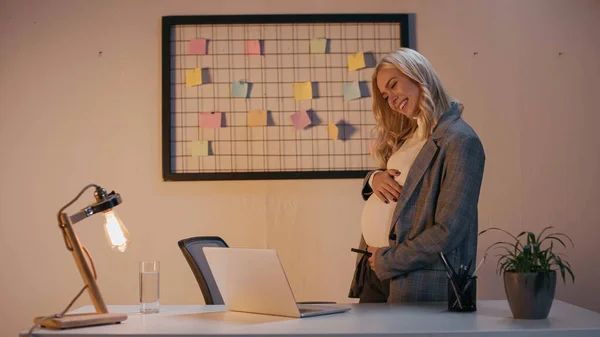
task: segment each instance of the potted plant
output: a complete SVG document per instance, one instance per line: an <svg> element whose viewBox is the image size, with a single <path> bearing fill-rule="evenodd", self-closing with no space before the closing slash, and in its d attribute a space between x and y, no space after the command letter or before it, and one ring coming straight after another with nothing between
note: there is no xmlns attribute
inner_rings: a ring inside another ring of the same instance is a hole
<svg viewBox="0 0 600 337"><path fill-rule="evenodd" d="M572 240L565 234L551 231L544 237L544 233L554 227L550 226L543 229L537 237L531 232L522 232L515 236L505 230L494 227L481 231L479 235L483 234L489 231L499 231L507 234L512 238L511 242L503 241L496 242L489 246L485 252L485 257L492 248L503 250L498 254L497 269L498 275L503 274L505 291L512 314L515 319L543 319L548 317L554 297L556 282L556 270L558 269L563 280L566 284L566 273L571 276L573 283L575 278L569 262L563 259L560 254L554 251L554 243L560 244L566 249L565 238L574 246Z"/></svg>

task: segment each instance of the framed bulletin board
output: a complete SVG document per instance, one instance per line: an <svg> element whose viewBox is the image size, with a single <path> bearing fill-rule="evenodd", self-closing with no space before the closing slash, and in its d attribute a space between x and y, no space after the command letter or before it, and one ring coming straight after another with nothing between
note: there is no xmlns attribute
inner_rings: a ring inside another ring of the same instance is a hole
<svg viewBox="0 0 600 337"><path fill-rule="evenodd" d="M372 114L371 79L376 63L385 55L401 47L412 47L409 14L344 14L338 15L167 16L162 19L162 137L163 179L167 181L198 180L360 178L378 165L370 153L375 122Z"/></svg>

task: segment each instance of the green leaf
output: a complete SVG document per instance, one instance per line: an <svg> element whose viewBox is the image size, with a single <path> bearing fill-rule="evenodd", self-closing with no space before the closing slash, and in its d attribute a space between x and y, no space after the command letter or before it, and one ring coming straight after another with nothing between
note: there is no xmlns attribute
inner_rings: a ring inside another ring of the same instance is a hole
<svg viewBox="0 0 600 337"><path fill-rule="evenodd" d="M572 278L572 282L574 283L575 282L575 278L573 273L570 267L565 265L565 268L569 274Z"/></svg>
<svg viewBox="0 0 600 337"><path fill-rule="evenodd" d="M553 242L552 240L555 240L562 244L563 247L566 248L566 246L564 242L560 239L557 237L550 235L549 235L543 240L551 240L551 242Z"/></svg>
<svg viewBox="0 0 600 337"><path fill-rule="evenodd" d="M544 232L549 229L553 228L553 226L548 226L546 227L542 230L538 236L538 240L540 241L540 244L542 240L543 242L543 238L542 237Z"/></svg>
<svg viewBox="0 0 600 337"><path fill-rule="evenodd" d="M515 245L508 242L500 241L501 242L497 242L489 246L484 253L484 255L487 254L490 249L496 246L501 245L507 245L512 248L516 248L514 249L518 251L516 252L521 252L521 249L517 248ZM512 253L515 254L517 253Z"/></svg>
<svg viewBox="0 0 600 337"><path fill-rule="evenodd" d="M548 235L557 236L562 236L568 239L574 249L574 244L570 237L568 235L561 233L553 233Z"/></svg>
<svg viewBox="0 0 600 337"><path fill-rule="evenodd" d="M491 230L495 230L500 231L510 236L515 240L517 245L521 244L520 243L518 239L513 235L507 231L503 229L495 227L490 227L492 228L489 228L480 232L479 235L481 235Z"/></svg>
<svg viewBox="0 0 600 337"><path fill-rule="evenodd" d="M535 237L534 233L530 232L528 232L527 239L527 243L530 244L536 243Z"/></svg>
<svg viewBox="0 0 600 337"><path fill-rule="evenodd" d="M566 246L562 240L558 238L558 236L562 236L568 239L573 247L574 247L574 244L572 240L566 234L560 233L550 233L552 234L548 234L548 236L543 240L550 239L556 240L559 241L566 249Z"/></svg>

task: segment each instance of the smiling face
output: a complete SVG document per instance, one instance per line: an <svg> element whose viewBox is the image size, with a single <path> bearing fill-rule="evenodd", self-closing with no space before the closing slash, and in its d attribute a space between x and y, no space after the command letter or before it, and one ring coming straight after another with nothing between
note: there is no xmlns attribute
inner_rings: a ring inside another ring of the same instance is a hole
<svg viewBox="0 0 600 337"><path fill-rule="evenodd" d="M408 77L401 72L397 67L387 67L379 70L377 77L377 86L382 95L383 99L387 102L391 109L404 115L409 118L414 118L416 114L416 110L420 95L420 90L418 85Z"/></svg>

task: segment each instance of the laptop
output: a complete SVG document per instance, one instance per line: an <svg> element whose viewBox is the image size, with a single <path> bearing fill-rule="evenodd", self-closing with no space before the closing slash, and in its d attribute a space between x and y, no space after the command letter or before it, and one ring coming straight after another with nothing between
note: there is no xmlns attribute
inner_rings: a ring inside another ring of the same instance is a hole
<svg viewBox="0 0 600 337"><path fill-rule="evenodd" d="M225 304L230 311L234 311L291 317L300 318L345 312L351 309L347 307L343 307L303 304L297 304L280 260L276 251L268 249L254 249L215 247L204 247L203 249L210 268Z"/></svg>

